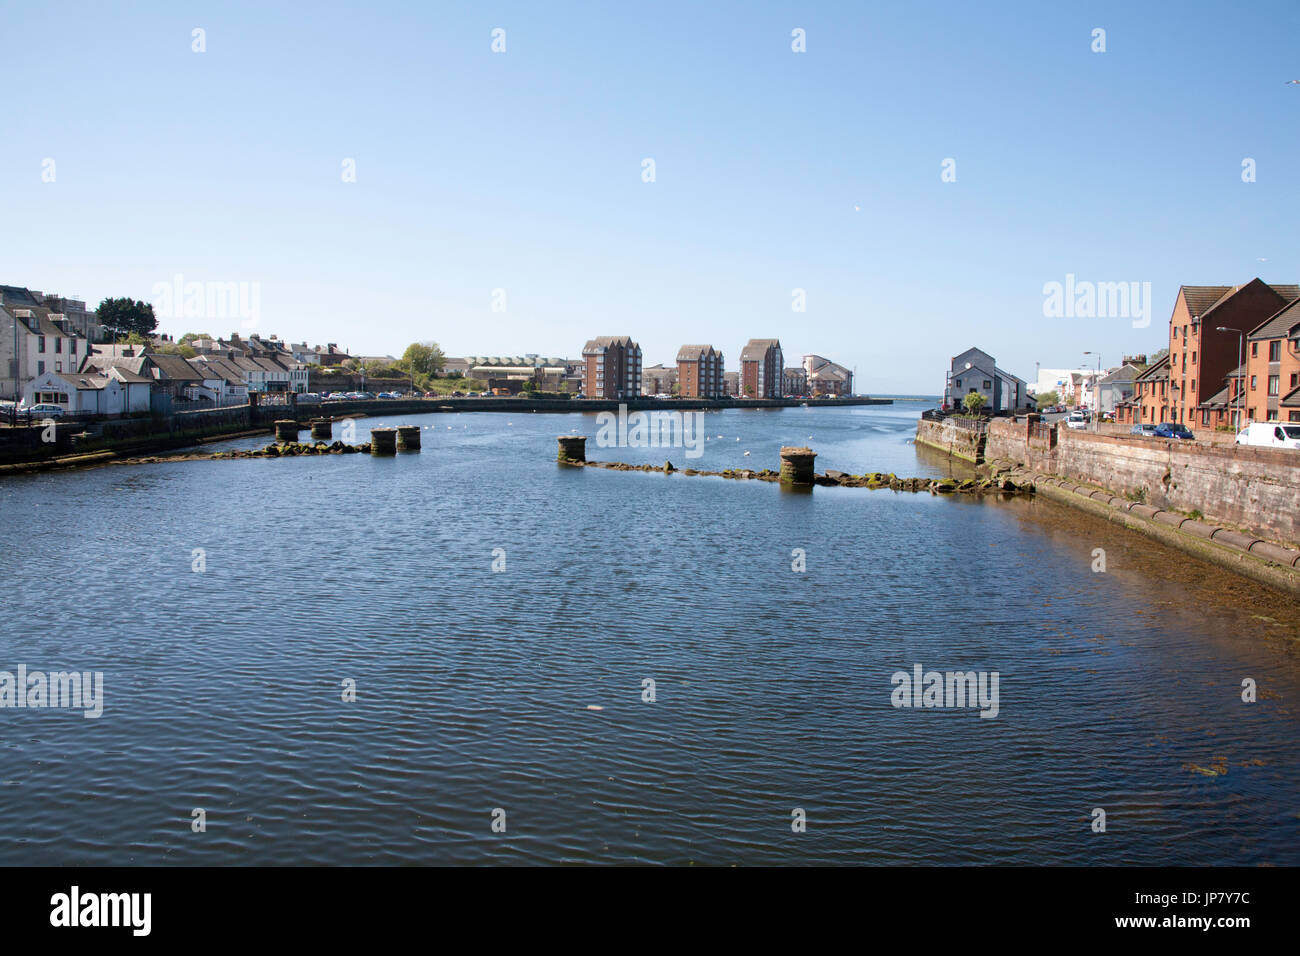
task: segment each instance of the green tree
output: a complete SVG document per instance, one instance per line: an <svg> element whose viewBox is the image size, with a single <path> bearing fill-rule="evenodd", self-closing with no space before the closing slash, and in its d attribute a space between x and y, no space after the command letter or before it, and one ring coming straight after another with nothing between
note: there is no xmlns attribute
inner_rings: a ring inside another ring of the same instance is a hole
<svg viewBox="0 0 1300 956"><path fill-rule="evenodd" d="M430 341L413 343L408 346L399 361L399 365L408 372L415 375L424 376L434 375L443 368L445 361L445 355L436 342Z"/></svg>
<svg viewBox="0 0 1300 956"><path fill-rule="evenodd" d="M171 343L159 347L157 351L162 354L173 354L180 355L188 360L196 357L197 353L193 348L186 344L179 344Z"/></svg>
<svg viewBox="0 0 1300 956"><path fill-rule="evenodd" d="M1055 391L1041 393L1036 396L1037 402L1039 407L1053 406L1060 403L1059 394Z"/></svg>
<svg viewBox="0 0 1300 956"><path fill-rule="evenodd" d="M180 337L179 342L182 345L187 345L194 340L201 338L212 339L213 337L209 333L203 332L198 333L188 332Z"/></svg>
<svg viewBox="0 0 1300 956"><path fill-rule="evenodd" d="M967 393L962 400L962 404L968 417L976 417L987 401L986 397L979 393L973 391Z"/></svg>
<svg viewBox="0 0 1300 956"><path fill-rule="evenodd" d="M106 298L101 301L96 310L96 319L114 340L119 339L134 333L143 337L155 332L158 324L151 304L128 298Z"/></svg>

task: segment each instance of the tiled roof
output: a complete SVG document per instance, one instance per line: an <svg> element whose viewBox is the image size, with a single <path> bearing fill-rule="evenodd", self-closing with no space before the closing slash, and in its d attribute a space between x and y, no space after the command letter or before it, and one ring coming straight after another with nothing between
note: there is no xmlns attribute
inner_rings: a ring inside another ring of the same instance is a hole
<svg viewBox="0 0 1300 956"><path fill-rule="evenodd" d="M148 359L144 357L129 357L94 354L86 359L85 368L96 368L104 372L113 369L122 380L129 383L152 383L154 380L149 373L148 366Z"/></svg>
<svg viewBox="0 0 1300 956"><path fill-rule="evenodd" d="M1152 381L1159 380L1166 377L1160 373L1168 369L1170 362L1170 356L1167 354L1160 359L1146 368L1141 374L1136 377L1134 381Z"/></svg>
<svg viewBox="0 0 1300 956"><path fill-rule="evenodd" d="M1253 340L1286 337L1300 324L1300 295L1291 299L1280 309L1249 333L1248 338Z"/></svg>
<svg viewBox="0 0 1300 956"><path fill-rule="evenodd" d="M1216 308L1244 288L1255 283L1266 285L1284 300L1289 301L1300 296L1300 286L1293 284L1280 284L1264 283L1257 278L1237 286L1182 286L1181 290L1189 312L1194 318L1203 319Z"/></svg>
<svg viewBox="0 0 1300 956"><path fill-rule="evenodd" d="M703 345L682 345L677 355L677 361L698 361L707 354L715 353L716 351L711 344Z"/></svg>
<svg viewBox="0 0 1300 956"><path fill-rule="evenodd" d="M1180 289L1189 313L1193 316L1200 316L1206 313L1235 288L1231 286L1184 286Z"/></svg>
<svg viewBox="0 0 1300 956"><path fill-rule="evenodd" d="M1214 395L1200 403L1198 407L1209 408L1228 408L1232 400L1229 398L1230 387L1225 387Z"/></svg>
<svg viewBox="0 0 1300 956"><path fill-rule="evenodd" d="M245 385L245 380L242 371L229 361L218 357L208 357L190 361L192 365L197 368L206 369L205 378L223 379L227 384L236 385Z"/></svg>
<svg viewBox="0 0 1300 956"><path fill-rule="evenodd" d="M587 341L582 353L602 351L614 346L629 348L637 344L628 336L599 336Z"/></svg>
<svg viewBox="0 0 1300 956"><path fill-rule="evenodd" d="M27 288L5 285L0 285L0 302L7 306L12 306L20 308L33 308L41 305Z"/></svg>
<svg viewBox="0 0 1300 956"><path fill-rule="evenodd" d="M202 381L202 377L198 370L194 367L181 355L158 353L149 353L150 362L162 373L158 378L182 382L187 381L198 382Z"/></svg>
<svg viewBox="0 0 1300 956"><path fill-rule="evenodd" d="M751 339L742 350L740 358L742 362L747 361L763 361L769 348L780 348L779 340L774 338L766 339L757 339Z"/></svg>
<svg viewBox="0 0 1300 956"><path fill-rule="evenodd" d="M1099 384L1109 384L1126 383L1134 381L1142 371L1141 367L1130 363L1119 367L1113 370L1100 379Z"/></svg>

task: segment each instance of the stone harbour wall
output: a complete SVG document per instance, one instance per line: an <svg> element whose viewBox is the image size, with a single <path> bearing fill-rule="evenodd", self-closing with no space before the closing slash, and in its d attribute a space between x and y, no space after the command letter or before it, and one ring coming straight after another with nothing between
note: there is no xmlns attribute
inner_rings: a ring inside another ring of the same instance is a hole
<svg viewBox="0 0 1300 956"><path fill-rule="evenodd" d="M952 456L974 464L982 463L986 455L985 447L986 436L983 430L967 428L957 425L954 420L933 421L923 419L918 422L915 442L944 452Z"/></svg>
<svg viewBox="0 0 1300 956"><path fill-rule="evenodd" d="M1247 447L1206 442L1099 434L1057 427L1054 449L1042 439L1044 425L1036 429L1022 422L994 421L990 426L985 455L991 461L1002 459L1019 462L1029 470L1104 488L1121 497L1159 509L1204 516L1207 521L1249 530L1262 538L1294 544L1300 543L1300 451L1285 449Z"/></svg>

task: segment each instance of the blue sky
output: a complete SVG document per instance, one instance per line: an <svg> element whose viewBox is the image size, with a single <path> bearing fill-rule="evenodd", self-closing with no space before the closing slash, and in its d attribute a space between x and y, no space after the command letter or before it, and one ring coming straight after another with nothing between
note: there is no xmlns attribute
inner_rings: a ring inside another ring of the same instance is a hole
<svg viewBox="0 0 1300 956"><path fill-rule="evenodd" d="M729 3L313 4L222 3L6 4L5 140L0 149L0 282L71 294L151 298L155 285L173 280L259 283L261 333L395 355L413 340L436 339L449 354L576 354L594 334L633 334L650 364L672 362L680 343L709 342L723 349L731 369L747 338L779 336L789 359L812 351L857 368L859 391L938 393L949 356L977 344L1027 380L1036 366L1063 367L1159 348L1179 283L1300 282L1296 242L1300 116L1300 5L1204 3L1005 4ZM1044 318L1043 285L1076 279L1152 283L1153 325L1135 330L1129 318ZM167 319L163 331L229 333L238 319ZM807 53L791 52L792 29L806 30ZM1106 53L1091 52L1093 28L1106 30ZM491 30L506 30L506 53L493 54ZM791 311L793 289L806 290L807 312ZM206 30L206 53L192 52L193 28ZM1242 182L1244 158L1256 160L1257 182ZM956 160L956 182L940 181L944 159ZM342 182L343 159L356 160L356 182ZM642 182L642 159L654 159L656 182ZM493 289L505 289L506 312L492 311ZM42 182L44 160L55 160L55 181Z"/></svg>

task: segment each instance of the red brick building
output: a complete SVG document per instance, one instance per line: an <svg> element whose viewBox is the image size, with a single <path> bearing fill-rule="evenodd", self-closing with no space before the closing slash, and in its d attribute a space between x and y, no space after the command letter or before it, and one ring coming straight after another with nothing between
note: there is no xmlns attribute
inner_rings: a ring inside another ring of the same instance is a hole
<svg viewBox="0 0 1300 956"><path fill-rule="evenodd" d="M1300 421L1300 298L1294 298L1252 331L1247 338L1245 368L1246 391L1244 399L1245 421Z"/></svg>
<svg viewBox="0 0 1300 956"><path fill-rule="evenodd" d="M741 398L776 398L782 396L782 377L784 366L782 350L778 339L751 339L741 352L739 386Z"/></svg>
<svg viewBox="0 0 1300 956"><path fill-rule="evenodd" d="M584 394L591 398L609 398L620 399L638 397L641 391L642 353L640 346L628 336L602 336L588 341L582 351L584 367L583 384Z"/></svg>
<svg viewBox="0 0 1300 956"><path fill-rule="evenodd" d="M724 394L724 362L722 352L709 345L682 345L677 357L679 397L716 399Z"/></svg>
<svg viewBox="0 0 1300 956"><path fill-rule="evenodd" d="M1269 285L1257 278L1238 286L1181 286L1169 324L1167 356L1135 379L1136 392L1132 401L1117 408L1117 421L1136 423L1177 422L1192 427L1215 419L1221 410L1224 388L1231 389L1230 378L1240 363L1240 337L1248 335L1289 301L1300 296L1300 287L1293 285Z"/></svg>

